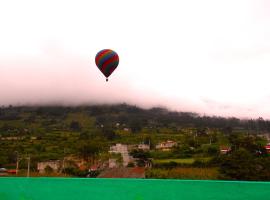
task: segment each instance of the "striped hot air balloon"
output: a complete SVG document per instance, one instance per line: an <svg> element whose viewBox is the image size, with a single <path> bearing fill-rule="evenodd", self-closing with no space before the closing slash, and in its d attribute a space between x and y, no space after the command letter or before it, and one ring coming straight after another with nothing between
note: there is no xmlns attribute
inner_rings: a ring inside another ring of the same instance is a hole
<svg viewBox="0 0 270 200"><path fill-rule="evenodd" d="M98 52L95 58L95 62L97 66L104 75L106 77L106 81L108 81L108 78L117 67L119 63L119 58L118 54L114 51L109 49L105 49Z"/></svg>

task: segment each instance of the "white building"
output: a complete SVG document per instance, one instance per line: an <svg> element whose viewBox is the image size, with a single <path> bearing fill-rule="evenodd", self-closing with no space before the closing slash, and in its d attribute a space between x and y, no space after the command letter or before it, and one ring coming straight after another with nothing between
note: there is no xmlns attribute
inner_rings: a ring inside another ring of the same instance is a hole
<svg viewBox="0 0 270 200"><path fill-rule="evenodd" d="M40 162L37 164L37 168L40 174L41 173L45 173L45 171L46 167L50 167L53 171L54 172L58 172L60 170L61 166L61 162L60 160L57 160L53 161Z"/></svg>
<svg viewBox="0 0 270 200"><path fill-rule="evenodd" d="M174 147L175 146L177 146L177 142L171 141L172 140L168 140L166 141L161 143L157 145L156 144L156 149L163 150L164 151L168 151Z"/></svg>
<svg viewBox="0 0 270 200"><path fill-rule="evenodd" d="M139 144L138 146L138 150L139 149L146 151L150 150L150 146L147 144Z"/></svg>
<svg viewBox="0 0 270 200"><path fill-rule="evenodd" d="M117 160L115 159L109 159L109 168L114 168L118 167Z"/></svg>
<svg viewBox="0 0 270 200"><path fill-rule="evenodd" d="M128 145L121 144L117 144L115 145L110 147L110 149L109 153L116 153L116 154L120 153L123 159L123 166L127 166L129 162L130 162L134 159L130 156L129 157L128 149Z"/></svg>

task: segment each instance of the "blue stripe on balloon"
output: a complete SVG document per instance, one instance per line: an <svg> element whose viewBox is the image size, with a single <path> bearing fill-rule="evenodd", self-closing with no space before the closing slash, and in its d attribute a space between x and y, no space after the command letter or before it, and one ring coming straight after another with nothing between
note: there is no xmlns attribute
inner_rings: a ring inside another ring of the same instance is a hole
<svg viewBox="0 0 270 200"><path fill-rule="evenodd" d="M104 63L105 62L107 62L105 61L111 58L116 54L112 51L113 52L111 52L106 55L101 57L101 58L98 62L98 66L101 68Z"/></svg>

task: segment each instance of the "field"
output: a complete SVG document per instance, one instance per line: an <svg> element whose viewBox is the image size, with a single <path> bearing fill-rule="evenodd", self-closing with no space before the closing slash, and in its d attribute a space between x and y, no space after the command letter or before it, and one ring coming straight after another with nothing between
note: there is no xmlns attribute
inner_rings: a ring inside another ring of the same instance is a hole
<svg viewBox="0 0 270 200"><path fill-rule="evenodd" d="M213 180L218 179L218 169L216 168L196 168L191 167L187 168L183 168L163 169L149 169L146 173L146 177L148 178L152 178L179 179L194 179L201 180L199 179L209 180Z"/></svg>
<svg viewBox="0 0 270 200"><path fill-rule="evenodd" d="M159 164L174 162L178 163L179 164L190 164L194 163L194 161L198 160L203 161L205 162L210 160L210 158L208 157L204 158L191 158L175 159L160 159L154 160L154 163Z"/></svg>

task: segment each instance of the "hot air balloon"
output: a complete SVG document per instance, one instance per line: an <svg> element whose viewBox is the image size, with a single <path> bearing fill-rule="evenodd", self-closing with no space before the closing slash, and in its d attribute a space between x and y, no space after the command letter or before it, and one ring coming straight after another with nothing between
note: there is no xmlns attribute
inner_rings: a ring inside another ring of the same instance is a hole
<svg viewBox="0 0 270 200"><path fill-rule="evenodd" d="M103 73L106 78L106 81L108 81L108 78L113 72L117 67L119 63L119 58L118 54L114 51L109 49L104 49L100 51L99 51L96 56L95 58L95 62L100 71Z"/></svg>

